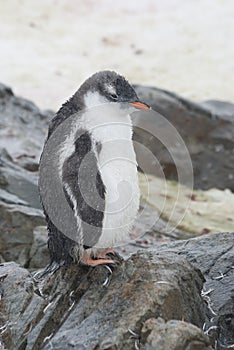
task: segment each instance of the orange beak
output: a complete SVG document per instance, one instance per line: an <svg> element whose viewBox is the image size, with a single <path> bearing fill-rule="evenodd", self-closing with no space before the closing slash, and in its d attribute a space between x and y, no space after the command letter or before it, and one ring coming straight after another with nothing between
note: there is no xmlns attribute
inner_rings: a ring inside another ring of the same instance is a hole
<svg viewBox="0 0 234 350"><path fill-rule="evenodd" d="M137 102L130 102L131 105L136 108L139 109L145 110L149 110L150 108L149 106L141 102L135 101Z"/></svg>

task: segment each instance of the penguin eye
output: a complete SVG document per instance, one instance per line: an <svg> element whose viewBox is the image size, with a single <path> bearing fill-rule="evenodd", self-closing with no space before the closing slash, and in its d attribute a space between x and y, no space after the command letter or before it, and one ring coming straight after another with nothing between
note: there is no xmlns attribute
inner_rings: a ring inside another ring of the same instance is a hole
<svg viewBox="0 0 234 350"><path fill-rule="evenodd" d="M118 95L114 93L111 93L110 96L113 100L117 100L118 99Z"/></svg>

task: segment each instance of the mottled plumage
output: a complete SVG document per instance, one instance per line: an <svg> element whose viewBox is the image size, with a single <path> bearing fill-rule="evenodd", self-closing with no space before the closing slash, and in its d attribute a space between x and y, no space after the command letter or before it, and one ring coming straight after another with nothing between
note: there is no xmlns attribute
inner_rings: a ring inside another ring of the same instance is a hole
<svg viewBox="0 0 234 350"><path fill-rule="evenodd" d="M96 260L83 259L83 263L94 265L108 262L106 258L99 258L97 252L99 248L106 248L123 239L129 231L138 209L139 203L139 192L137 178L137 166L132 141L132 126L129 114L135 108L149 109L147 105L141 103L131 85L121 76L114 72L104 71L95 74L85 81L78 90L60 109L50 123L48 135L45 146L57 128L71 116L77 113L77 118L70 133L61 144L58 158L61 183L66 198L69 205L73 210L77 225L77 235L75 240L68 238L69 234L61 231L54 224L44 205L44 210L48 226L48 245L52 263L54 262L60 265L82 260L85 251L94 252L96 256ZM131 184L131 193L129 192L128 184ZM101 105L108 102L116 102L109 104ZM124 206L125 202L129 202L128 206ZM125 108L119 103L124 103ZM95 111L95 106L99 106Z"/></svg>

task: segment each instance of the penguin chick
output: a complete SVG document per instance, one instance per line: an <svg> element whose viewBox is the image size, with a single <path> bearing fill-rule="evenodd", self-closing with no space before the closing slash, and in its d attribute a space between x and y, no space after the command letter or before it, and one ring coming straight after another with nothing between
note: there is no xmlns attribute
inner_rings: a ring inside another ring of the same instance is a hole
<svg viewBox="0 0 234 350"><path fill-rule="evenodd" d="M70 264L77 261L90 266L96 266L102 264L115 264L108 254L115 254L113 246L126 240L139 208L139 191L137 173L137 164L132 139L132 122L129 114L137 109L146 110L150 107L141 102L133 88L124 77L112 71L102 71L93 75L84 82L78 90L59 110L50 123L48 135L45 145L49 142L56 130L73 115L77 116L69 134L65 135L65 139L59 147L58 167L61 184L66 200L73 212L77 224L76 237L70 237L68 232L61 231L46 208L41 188L44 174L40 171L39 180L39 189L48 229L48 246L52 265L57 264L58 266ZM49 205L56 206L56 200ZM50 188L45 188L48 193ZM45 152L44 148L41 159Z"/></svg>

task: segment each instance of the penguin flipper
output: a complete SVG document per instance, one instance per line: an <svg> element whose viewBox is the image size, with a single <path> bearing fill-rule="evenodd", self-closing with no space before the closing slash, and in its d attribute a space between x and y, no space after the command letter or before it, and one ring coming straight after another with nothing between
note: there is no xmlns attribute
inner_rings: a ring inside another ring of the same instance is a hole
<svg viewBox="0 0 234 350"><path fill-rule="evenodd" d="M98 165L97 156L97 146L92 139L88 131L83 130L79 132L80 136L76 139L74 152L67 158L65 160L62 167L62 177L63 189L68 202L74 212L77 222L77 236L75 240L85 248L85 249L93 247L98 241L101 235L105 206L105 188ZM98 149L100 152L100 145Z"/></svg>

